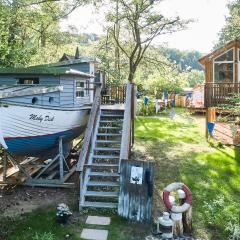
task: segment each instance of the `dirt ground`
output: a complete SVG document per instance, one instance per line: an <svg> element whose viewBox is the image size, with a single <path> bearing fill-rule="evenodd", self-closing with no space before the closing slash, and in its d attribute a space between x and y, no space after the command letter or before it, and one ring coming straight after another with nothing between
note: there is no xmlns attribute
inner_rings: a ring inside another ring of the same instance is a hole
<svg viewBox="0 0 240 240"><path fill-rule="evenodd" d="M46 207L50 205L56 205L60 203L73 204L74 200L77 201L77 197L75 189L71 189L49 188L32 187L22 186L11 187L0 190L0 215L12 217L18 215L29 212L38 208L42 208Z"/></svg>

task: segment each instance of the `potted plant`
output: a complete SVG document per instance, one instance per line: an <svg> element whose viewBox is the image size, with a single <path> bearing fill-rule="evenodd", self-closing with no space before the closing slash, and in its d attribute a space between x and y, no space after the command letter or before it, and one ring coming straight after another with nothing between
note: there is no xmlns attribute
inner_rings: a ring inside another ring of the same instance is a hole
<svg viewBox="0 0 240 240"><path fill-rule="evenodd" d="M73 214L72 213L69 209L69 208L66 204L62 203L58 205L57 208L57 212L56 216L57 218L57 222L60 223L64 224L68 221L69 217Z"/></svg>

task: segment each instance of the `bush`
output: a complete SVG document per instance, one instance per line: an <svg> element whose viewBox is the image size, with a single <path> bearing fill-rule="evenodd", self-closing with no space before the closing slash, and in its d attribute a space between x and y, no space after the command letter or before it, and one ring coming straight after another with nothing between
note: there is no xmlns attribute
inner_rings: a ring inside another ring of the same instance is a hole
<svg viewBox="0 0 240 240"><path fill-rule="evenodd" d="M137 115L144 116L151 116L155 115L155 106L154 102L150 100L148 104L146 106L142 100L141 100L139 101L138 102L137 111Z"/></svg>
<svg viewBox="0 0 240 240"><path fill-rule="evenodd" d="M205 217L207 221L210 226L217 226L223 230L227 235L228 239L235 240L239 240L240 238L240 204L238 203L231 202L226 200L224 196L218 196L218 197L210 202L211 201L205 202L204 203Z"/></svg>
<svg viewBox="0 0 240 240"><path fill-rule="evenodd" d="M38 233L37 232L33 238L33 240L56 240L56 238L53 234L49 232L50 233L42 233L44 234L40 233L40 234Z"/></svg>

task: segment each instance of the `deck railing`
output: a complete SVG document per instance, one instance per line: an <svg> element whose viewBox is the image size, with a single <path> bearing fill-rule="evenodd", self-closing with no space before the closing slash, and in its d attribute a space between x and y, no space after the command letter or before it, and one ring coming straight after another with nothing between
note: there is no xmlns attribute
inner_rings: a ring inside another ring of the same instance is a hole
<svg viewBox="0 0 240 240"><path fill-rule="evenodd" d="M102 93L101 104L118 104L125 103L126 97L126 91L127 85L113 85L109 84L111 85L105 85L107 86L102 89Z"/></svg>
<svg viewBox="0 0 240 240"><path fill-rule="evenodd" d="M239 94L240 92L240 83L205 83L205 107L212 107L217 106L221 104L229 104L230 102L230 98L235 94Z"/></svg>

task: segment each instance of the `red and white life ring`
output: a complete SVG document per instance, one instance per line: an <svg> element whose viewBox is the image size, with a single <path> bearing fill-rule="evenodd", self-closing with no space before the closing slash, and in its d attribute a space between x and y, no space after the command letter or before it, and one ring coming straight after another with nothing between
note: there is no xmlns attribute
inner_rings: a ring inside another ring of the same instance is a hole
<svg viewBox="0 0 240 240"><path fill-rule="evenodd" d="M178 213L182 213L188 210L189 208L192 204L192 194L189 188L184 184L179 182L176 182L169 185L165 188L164 187L163 196L163 200L165 205L167 209L171 210L173 212ZM178 190L179 189L183 190L186 196L184 204L180 206L172 205L169 198L170 194L170 192L174 190Z"/></svg>

